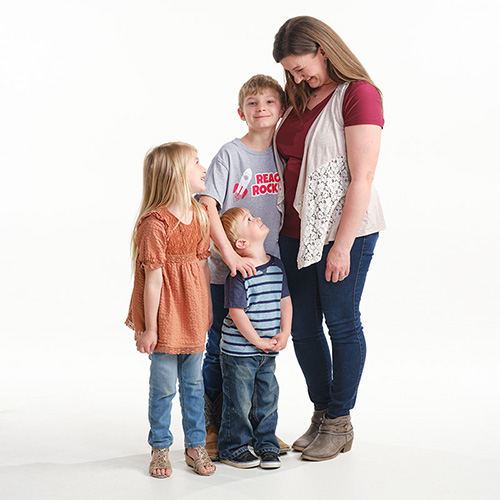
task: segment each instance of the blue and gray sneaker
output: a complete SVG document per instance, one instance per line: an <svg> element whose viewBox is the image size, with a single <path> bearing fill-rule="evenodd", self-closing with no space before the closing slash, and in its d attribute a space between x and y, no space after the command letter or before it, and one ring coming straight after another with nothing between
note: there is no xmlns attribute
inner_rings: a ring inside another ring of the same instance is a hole
<svg viewBox="0 0 500 500"><path fill-rule="evenodd" d="M278 453L268 451L261 454L260 460L260 467L264 469L276 469L281 467L281 462Z"/></svg>
<svg viewBox="0 0 500 500"><path fill-rule="evenodd" d="M259 459L254 456L250 451L247 450L242 453L236 457L230 460L228 459L220 459L220 462L238 468L244 469L249 468L253 468L258 466L260 462Z"/></svg>

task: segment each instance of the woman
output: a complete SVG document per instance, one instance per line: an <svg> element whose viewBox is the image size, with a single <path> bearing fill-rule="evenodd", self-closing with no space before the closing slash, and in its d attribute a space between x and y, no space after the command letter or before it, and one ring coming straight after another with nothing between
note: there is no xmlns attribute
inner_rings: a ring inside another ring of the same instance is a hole
<svg viewBox="0 0 500 500"><path fill-rule="evenodd" d="M379 231L386 228L381 206L372 184L378 158L383 120L381 95L359 61L335 32L327 25L313 17L301 16L287 20L275 36L273 56L285 69L288 109L275 136L275 148L281 183L278 195L278 204L283 216L283 224L280 234L280 252L286 269L294 310L292 334L296 355L306 380L310 398L315 407L310 428L292 444L294 449L302 452L302 458L317 461L327 460L351 449L353 438L350 411L354 406L365 358L365 343L359 310L361 295ZM322 326L324 317L332 343L331 356Z"/></svg>

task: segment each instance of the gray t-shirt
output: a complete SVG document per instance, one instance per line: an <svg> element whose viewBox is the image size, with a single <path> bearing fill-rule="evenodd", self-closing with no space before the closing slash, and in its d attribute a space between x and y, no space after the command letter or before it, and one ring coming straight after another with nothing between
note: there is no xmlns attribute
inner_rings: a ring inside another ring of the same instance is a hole
<svg viewBox="0 0 500 500"><path fill-rule="evenodd" d="M277 191L279 180L274 157L272 147L264 151L255 151L248 148L237 138L223 146L213 159L205 176L206 190L200 194L209 196L215 199L218 204L219 214L232 207L243 207L249 210L254 217L260 217L270 230L265 242L265 249L267 254L279 257L278 237L280 224L280 215L277 209ZM212 284L224 284L229 270L218 253L212 252L209 262Z"/></svg>

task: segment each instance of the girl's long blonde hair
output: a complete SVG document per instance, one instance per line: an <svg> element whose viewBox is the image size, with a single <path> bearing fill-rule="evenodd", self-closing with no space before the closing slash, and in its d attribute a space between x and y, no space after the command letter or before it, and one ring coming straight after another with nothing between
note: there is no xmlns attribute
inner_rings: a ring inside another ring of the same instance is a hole
<svg viewBox="0 0 500 500"><path fill-rule="evenodd" d="M299 16L286 21L275 36L273 51L273 57L277 63L290 55L297 55L316 54L321 46L327 58L327 72L330 79L338 83L358 81L365 81L373 85L382 97L381 91L376 87L363 66L336 32L326 24L315 18L307 16ZM305 111L308 100L313 91L305 81L296 84L292 75L285 70L286 85L285 90L287 105L293 107L298 116L302 116Z"/></svg>
<svg viewBox="0 0 500 500"><path fill-rule="evenodd" d="M182 203L185 208L184 213L187 214L190 208L198 219L203 237L208 233L209 229L208 217L206 211L194 198L191 193L186 171L187 163L197 151L193 146L182 142L169 142L151 149L145 156L143 171L143 190L142 201L131 239L132 266L134 267L138 255L137 236L137 227L140 220L144 215L161 207L167 209L172 205Z"/></svg>

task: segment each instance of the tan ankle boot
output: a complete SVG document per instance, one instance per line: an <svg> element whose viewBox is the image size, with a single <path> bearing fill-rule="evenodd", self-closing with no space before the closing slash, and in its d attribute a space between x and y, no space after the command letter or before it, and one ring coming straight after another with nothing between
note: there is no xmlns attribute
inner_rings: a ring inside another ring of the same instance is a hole
<svg viewBox="0 0 500 500"><path fill-rule="evenodd" d="M307 447L313 442L317 435L325 414L326 413L326 409L322 410L315 410L312 417L310 426L307 431L292 444L293 450L298 451L303 451Z"/></svg>
<svg viewBox="0 0 500 500"><path fill-rule="evenodd" d="M335 458L340 453L344 453L350 451L353 443L353 428L351 422L350 415L334 419L324 418L317 436L314 440L302 453L301 458L306 460L319 461L327 460Z"/></svg>
<svg viewBox="0 0 500 500"><path fill-rule="evenodd" d="M219 460L218 447L218 434L221 422L223 396L221 393L213 402L205 393L204 396L205 404L204 408L206 431L206 450L211 460Z"/></svg>
<svg viewBox="0 0 500 500"><path fill-rule="evenodd" d="M214 424L210 424L206 431L206 443L205 447L209 457L213 460L219 460L218 447L218 433L217 429Z"/></svg>
<svg viewBox="0 0 500 500"><path fill-rule="evenodd" d="M285 454L291 450L291 446L282 440L277 436L276 436L280 449L280 455L281 455Z"/></svg>

